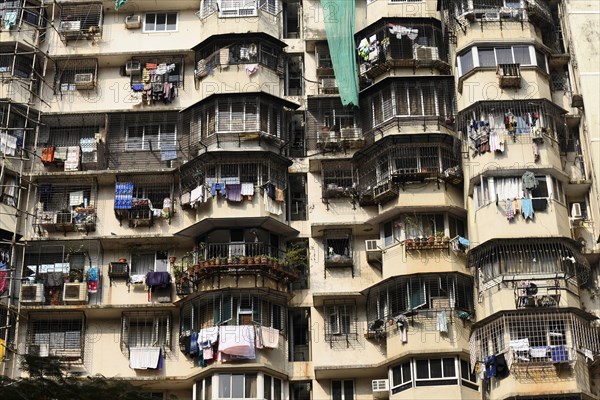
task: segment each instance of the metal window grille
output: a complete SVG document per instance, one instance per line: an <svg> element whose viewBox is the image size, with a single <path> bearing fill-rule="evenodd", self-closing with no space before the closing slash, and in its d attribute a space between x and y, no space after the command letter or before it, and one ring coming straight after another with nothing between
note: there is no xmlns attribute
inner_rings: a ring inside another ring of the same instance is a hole
<svg viewBox="0 0 600 400"><path fill-rule="evenodd" d="M236 155L225 156L220 158L203 161L195 161L187 164L181 168L180 181L182 191L190 191L202 184L210 186L214 183L227 183L231 184L240 183L252 183L256 186L261 186L269 182L274 184L277 188L285 189L287 185L287 165L280 160L272 158L266 160L262 154L258 155L249 154L243 158Z"/></svg>
<svg viewBox="0 0 600 400"><path fill-rule="evenodd" d="M80 207L94 207L97 203L97 181L93 178L80 178L77 182L59 183L64 181L49 180L39 183L37 189L37 199L40 204L39 211L52 211L68 213L72 213L75 208Z"/></svg>
<svg viewBox="0 0 600 400"><path fill-rule="evenodd" d="M58 313L30 314L27 335L27 353L42 356L54 356L62 358L66 361L83 360L84 356L85 326L85 317L83 313L75 312L62 312Z"/></svg>
<svg viewBox="0 0 600 400"><path fill-rule="evenodd" d="M339 229L341 230L328 230L324 232L324 240L325 262L325 267L348 266L353 266L353 239L351 230Z"/></svg>
<svg viewBox="0 0 600 400"><path fill-rule="evenodd" d="M516 275L515 279L520 280L529 275L542 274L559 274L564 279L573 279L577 284L581 285L588 281L590 273L590 264L581 254L576 243L568 239L554 238L537 239L533 238L523 238L516 240L491 240L477 247L474 251L469 253L467 260L469 266L477 268L478 274L481 278L477 283L479 291L484 290L498 283L498 279L509 278Z"/></svg>
<svg viewBox="0 0 600 400"><path fill-rule="evenodd" d="M161 347L166 351L171 349L171 339L172 317L170 312L158 311L150 311L146 312L125 312L122 316L122 325L120 345L123 350L133 347Z"/></svg>
<svg viewBox="0 0 600 400"><path fill-rule="evenodd" d="M82 89L93 89L96 85L98 73L98 60L94 58L87 58L85 59L78 59L58 60L55 66L55 77L54 81L55 87L55 94L64 94L70 91L74 91Z"/></svg>
<svg viewBox="0 0 600 400"><path fill-rule="evenodd" d="M347 348L353 344L358 342L358 321L356 304L354 302L345 300L334 300L325 302L323 307L324 311L324 328L325 340L333 347L334 343L345 343Z"/></svg>
<svg viewBox="0 0 600 400"><path fill-rule="evenodd" d="M88 35L101 34L102 21L103 17L103 10L101 2L77 5L69 4L63 4L59 5L60 9L59 20L59 32L63 38L68 38L81 35L85 36Z"/></svg>
<svg viewBox="0 0 600 400"><path fill-rule="evenodd" d="M354 193L354 176L352 161L350 160L340 160L338 161L323 161L322 166L322 197L325 199L339 197L351 197Z"/></svg>
<svg viewBox="0 0 600 400"><path fill-rule="evenodd" d="M290 219L293 221L299 221L306 220L308 211L307 212L308 200L306 187L307 185L307 174L290 174L289 179L289 189L291 205L290 203L291 210Z"/></svg>
<svg viewBox="0 0 600 400"><path fill-rule="evenodd" d="M349 110L343 107L339 98L309 98L307 103L306 134L306 146L307 150L334 150L341 149L351 144L351 141L343 141L342 128L351 128L360 129L360 123L359 118L353 110ZM362 139L362 130L357 138Z"/></svg>
<svg viewBox="0 0 600 400"><path fill-rule="evenodd" d="M175 153L175 161L182 156L182 150L186 144L184 136L180 135L181 128L179 124L177 112L158 112L154 113L142 112L143 113L111 114L108 118L107 153L108 168L118 170L138 170L143 171L164 169L166 167L172 167L173 160L171 152Z"/></svg>
<svg viewBox="0 0 600 400"><path fill-rule="evenodd" d="M482 363L487 356L506 353L508 362L514 365L542 366L550 364L571 363L578 357L577 352L586 349L596 355L600 353L600 340L595 329L589 320L577 314L565 310L556 312L509 312L475 329L473 333L474 346L471 350L475 352L473 359Z"/></svg>
<svg viewBox="0 0 600 400"><path fill-rule="evenodd" d="M380 320L387 321L408 311L420 309L425 310L458 310L473 314L474 308L473 277L458 274L426 274L395 278L383 285L374 289L369 293L367 303L367 317L369 322Z"/></svg>
<svg viewBox="0 0 600 400"><path fill-rule="evenodd" d="M443 138L438 138L439 142L435 143L436 138L430 136L430 141L426 143L409 143L402 140L386 141L385 145L379 146L371 153L366 153L356 161L358 176L358 192L364 192L386 182L391 178L394 182L413 182L420 181L432 176L436 176L449 169L459 166L461 162L460 141L453 138L445 139L450 142L445 144Z"/></svg>
<svg viewBox="0 0 600 400"><path fill-rule="evenodd" d="M196 330L221 325L257 325L275 328L283 334L287 331L287 309L284 298L268 295L258 291L246 291L237 293L226 292L197 298L183 305L181 311L182 318L181 331Z"/></svg>
<svg viewBox="0 0 600 400"><path fill-rule="evenodd" d="M165 199L173 199L174 181L172 175L147 175L125 176L117 176L117 184L122 183L133 183L133 199L145 204L150 208L156 208L163 209L164 207Z"/></svg>
<svg viewBox="0 0 600 400"><path fill-rule="evenodd" d="M490 129L512 132L514 142L525 143L531 142L534 129L533 125L539 127L545 134L558 141L564 140L567 134L563 118L563 110L548 100L531 100L525 101L481 101L460 112L457 117L456 122L457 130L465 133L465 141L469 136L476 137L477 132L472 129L473 121L488 123ZM506 117L513 117L517 127L512 128L506 123ZM538 118L534 125L533 118L536 114Z"/></svg>

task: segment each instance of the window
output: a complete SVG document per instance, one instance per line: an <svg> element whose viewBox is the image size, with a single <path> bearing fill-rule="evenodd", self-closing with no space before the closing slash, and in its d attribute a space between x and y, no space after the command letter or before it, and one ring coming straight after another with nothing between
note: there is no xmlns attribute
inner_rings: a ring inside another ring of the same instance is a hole
<svg viewBox="0 0 600 400"><path fill-rule="evenodd" d="M339 266L341 267L353 265L352 238L351 231L341 230L332 230L325 233L324 238L325 262L325 267L332 267Z"/></svg>
<svg viewBox="0 0 600 400"><path fill-rule="evenodd" d="M322 168L323 190L323 198L348 197L353 196L353 176L352 165L350 161L338 161L334 162L323 162Z"/></svg>
<svg viewBox="0 0 600 400"><path fill-rule="evenodd" d="M357 340L358 329L357 324L356 307L354 304L346 303L340 304L326 304L324 308L325 314L325 339L331 343L339 341L349 343L350 340Z"/></svg>
<svg viewBox="0 0 600 400"><path fill-rule="evenodd" d="M478 390L477 379L477 374L472 372L470 366L470 362L460 359L461 377L461 384L464 386L474 390Z"/></svg>
<svg viewBox="0 0 600 400"><path fill-rule="evenodd" d="M171 314L167 312L128 312L123 314L122 319L121 348L144 347L161 347L165 349L170 349L171 341Z"/></svg>
<svg viewBox="0 0 600 400"><path fill-rule="evenodd" d="M483 207L489 204L496 198L500 200L515 199L519 199L523 198L524 192L522 185L522 177L482 177L480 183L476 185L474 195L477 208ZM564 193L562 187L562 183L549 176L536 176L539 185L531 191L531 198L547 198L551 197L564 203ZM555 190L551 192L554 187Z"/></svg>
<svg viewBox="0 0 600 400"><path fill-rule="evenodd" d="M412 215L403 215L398 222L401 228L401 234L405 239L409 238L428 237L437 233L435 232L445 232L444 214L416 214Z"/></svg>
<svg viewBox="0 0 600 400"><path fill-rule="evenodd" d="M427 386L450 385L454 385L458 384L456 372L456 358L437 358L435 359L430 359L416 360L415 364L416 376L416 386Z"/></svg>
<svg viewBox="0 0 600 400"><path fill-rule="evenodd" d="M279 379L268 375L264 375L264 400L282 400L282 381Z"/></svg>
<svg viewBox="0 0 600 400"><path fill-rule="evenodd" d="M82 314L76 313L60 313L60 316L55 313L44 315L33 315L29 321L28 334L28 350L29 354L37 354L41 356L50 356L63 357L67 359L83 359L83 342L85 334L85 326Z"/></svg>
<svg viewBox="0 0 600 400"><path fill-rule="evenodd" d="M543 71L547 73L546 55L532 46L524 45L516 45L509 47L472 47L466 52L458 56L459 75L463 76L476 67L487 67L492 68L499 64L519 64L522 66L537 66Z"/></svg>
<svg viewBox="0 0 600 400"><path fill-rule="evenodd" d="M354 382L351 380L331 380L331 400L354 400Z"/></svg>
<svg viewBox="0 0 600 400"><path fill-rule="evenodd" d="M148 272L165 272L169 270L168 257L168 253L164 251L156 251L158 252L142 253L133 253L131 259L131 275L144 275Z"/></svg>
<svg viewBox="0 0 600 400"><path fill-rule="evenodd" d="M176 144L176 124L170 123L163 124L143 125L132 125L127 127L126 140L126 150L130 151L149 150L159 150L162 148L173 148Z"/></svg>
<svg viewBox="0 0 600 400"><path fill-rule="evenodd" d="M257 398L257 374L217 374L219 384L218 388L219 394L219 398Z"/></svg>
<svg viewBox="0 0 600 400"><path fill-rule="evenodd" d="M398 365L392 368L392 383L391 388L392 394L395 394L413 387L412 382L411 361Z"/></svg>
<svg viewBox="0 0 600 400"><path fill-rule="evenodd" d="M6 205L16 208L18 199L19 186L17 183L17 178L11 175L5 174L0 186L0 202Z"/></svg>
<svg viewBox="0 0 600 400"><path fill-rule="evenodd" d="M162 12L160 13L146 13L144 23L144 32L170 32L177 31L177 24L178 14L175 12Z"/></svg>

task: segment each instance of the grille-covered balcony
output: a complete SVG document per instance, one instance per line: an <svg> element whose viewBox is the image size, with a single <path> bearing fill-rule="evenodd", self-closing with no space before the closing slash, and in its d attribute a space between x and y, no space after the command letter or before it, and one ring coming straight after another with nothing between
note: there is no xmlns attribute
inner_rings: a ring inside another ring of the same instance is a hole
<svg viewBox="0 0 600 400"><path fill-rule="evenodd" d="M447 48L442 33L439 21L415 19L408 20L398 19L383 19L360 31L355 36L360 75L366 80L363 84L367 85L367 80L372 82L373 80L394 68L435 68L443 74L449 74L450 66L447 59Z"/></svg>

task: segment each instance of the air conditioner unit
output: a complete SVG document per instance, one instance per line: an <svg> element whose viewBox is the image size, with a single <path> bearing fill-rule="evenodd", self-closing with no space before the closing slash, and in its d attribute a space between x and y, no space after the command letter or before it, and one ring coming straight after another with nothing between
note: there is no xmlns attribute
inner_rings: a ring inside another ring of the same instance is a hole
<svg viewBox="0 0 600 400"><path fill-rule="evenodd" d="M371 239L373 240L365 240L365 248L367 252L376 251L381 251L380 247L380 240L376 239Z"/></svg>
<svg viewBox="0 0 600 400"><path fill-rule="evenodd" d="M321 79L321 85L323 89L330 89L337 88L337 82L335 78L323 78L325 79Z"/></svg>
<svg viewBox="0 0 600 400"><path fill-rule="evenodd" d="M125 72L127 76L130 76L132 73L136 75L140 73L141 71L141 63L137 61L129 61L128 63L127 61L125 68Z"/></svg>
<svg viewBox="0 0 600 400"><path fill-rule="evenodd" d="M22 284L20 292L20 302L28 305L35 304L41 304L45 302L44 289L44 284Z"/></svg>
<svg viewBox="0 0 600 400"><path fill-rule="evenodd" d="M81 21L61 21L60 24L60 31L63 32L76 32L80 31L81 25Z"/></svg>
<svg viewBox="0 0 600 400"><path fill-rule="evenodd" d="M82 74L75 74L74 78L74 82L76 87L78 90L84 89L93 89L94 87L94 77L93 73L84 73Z"/></svg>
<svg viewBox="0 0 600 400"><path fill-rule="evenodd" d="M67 304L85 304L87 301L87 289L85 283L65 283L63 293L63 301Z"/></svg>
<svg viewBox="0 0 600 400"><path fill-rule="evenodd" d="M130 15L125 18L125 23L126 29L137 29L141 27L141 16L139 15Z"/></svg>
<svg viewBox="0 0 600 400"><path fill-rule="evenodd" d="M379 399L389 397L389 380L387 379L375 379L377 380L372 380L372 393L373 391L374 398Z"/></svg>
<svg viewBox="0 0 600 400"><path fill-rule="evenodd" d="M427 61L438 60L439 58L438 48L436 47L416 47L414 53L415 59L420 60Z"/></svg>
<svg viewBox="0 0 600 400"><path fill-rule="evenodd" d="M40 344L31 344L27 346L27 354L30 355L34 355L40 357L48 357L49 355L49 344L47 343L42 343Z"/></svg>
<svg viewBox="0 0 600 400"><path fill-rule="evenodd" d="M572 204L571 213L571 218L576 219L582 219L582 213L581 204L579 203L574 203Z"/></svg>

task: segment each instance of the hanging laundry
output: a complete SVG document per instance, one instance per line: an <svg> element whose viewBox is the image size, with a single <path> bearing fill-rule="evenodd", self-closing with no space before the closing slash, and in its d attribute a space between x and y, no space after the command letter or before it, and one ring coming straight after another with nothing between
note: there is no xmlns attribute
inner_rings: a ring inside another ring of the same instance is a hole
<svg viewBox="0 0 600 400"><path fill-rule="evenodd" d="M189 202L190 206L194 207L197 203L204 203L206 200L206 190L204 185L200 185L191 191L190 196ZM182 197L182 205L183 203L183 195Z"/></svg>
<svg viewBox="0 0 600 400"><path fill-rule="evenodd" d="M533 172L527 171L522 175L522 185L524 189L529 190L531 190L536 189L539 183Z"/></svg>
<svg viewBox="0 0 600 400"><path fill-rule="evenodd" d="M284 192L282 189L276 188L275 191L275 201L280 202L284 202L285 200Z"/></svg>
<svg viewBox="0 0 600 400"><path fill-rule="evenodd" d="M69 205L70 207L83 205L84 203L84 192L82 191L75 191L77 192L73 192L69 193Z"/></svg>
<svg viewBox="0 0 600 400"><path fill-rule="evenodd" d="M251 76L258 72L259 66L258 64L246 64L245 67L246 74L249 76Z"/></svg>
<svg viewBox="0 0 600 400"><path fill-rule="evenodd" d="M500 138L496 130L491 130L489 136L489 147L492 152L502 152L500 149Z"/></svg>
<svg viewBox="0 0 600 400"><path fill-rule="evenodd" d="M223 183L212 183L211 188L211 194L213 197L217 195L217 193L222 194L220 195L225 195L225 184Z"/></svg>
<svg viewBox="0 0 600 400"><path fill-rule="evenodd" d="M514 211L515 215L520 213L522 212L521 208L521 204L519 200L517 199L513 199L512 202L512 208Z"/></svg>
<svg viewBox="0 0 600 400"><path fill-rule="evenodd" d="M126 4L127 0L115 0L115 11L118 11L120 7L121 7Z"/></svg>
<svg viewBox="0 0 600 400"><path fill-rule="evenodd" d="M218 351L225 354L250 359L255 359L255 348L254 325L230 325L219 327L219 340Z"/></svg>
<svg viewBox="0 0 600 400"><path fill-rule="evenodd" d="M515 215L514 211L512 207L512 203L508 198L506 201L506 206L505 215L508 221L510 221L514 220Z"/></svg>
<svg viewBox="0 0 600 400"><path fill-rule="evenodd" d="M193 356L197 355L199 353L198 338L198 333L196 332L192 332L189 338L189 353L192 357Z"/></svg>
<svg viewBox="0 0 600 400"><path fill-rule="evenodd" d="M4 26L5 29L9 30L16 25L17 17L17 11L6 11L3 18Z"/></svg>
<svg viewBox="0 0 600 400"><path fill-rule="evenodd" d="M226 193L227 193L226 197L228 201L239 202L242 200L241 191L241 184L227 184L226 187Z"/></svg>
<svg viewBox="0 0 600 400"><path fill-rule="evenodd" d="M400 335L401 342L403 343L407 343L407 336L409 323L408 318L404 315L400 315L396 320L397 327L399 331Z"/></svg>
<svg viewBox="0 0 600 400"><path fill-rule="evenodd" d="M275 185L269 182L264 185L264 189L267 196L274 200L275 200Z"/></svg>
<svg viewBox="0 0 600 400"><path fill-rule="evenodd" d="M254 195L254 184L250 182L245 182L241 183L241 192L240 192L242 196L248 196L248 200L252 200L252 196Z"/></svg>
<svg viewBox="0 0 600 400"><path fill-rule="evenodd" d="M521 202L522 212L523 218L524 216L525 220L529 219L532 219L533 221L534 213L532 202L532 199L528 198L523 198Z"/></svg>
<svg viewBox="0 0 600 400"><path fill-rule="evenodd" d="M540 155L537 142L536 141L532 141L532 149L534 158L534 162L538 162L540 159Z"/></svg>
<svg viewBox="0 0 600 400"><path fill-rule="evenodd" d="M441 310L437 314L436 322L437 330L442 333L447 333L448 331L448 321L447 314L445 310Z"/></svg>
<svg viewBox="0 0 600 400"><path fill-rule="evenodd" d="M159 369L161 365L160 361L162 357L160 347L131 347L130 350L130 368L135 369Z"/></svg>
<svg viewBox="0 0 600 400"><path fill-rule="evenodd" d="M270 197L268 196L263 196L265 211L275 215L281 215L283 212L282 204L284 203L278 202L277 202Z"/></svg>
<svg viewBox="0 0 600 400"><path fill-rule="evenodd" d="M496 356L492 355L491 356L487 356L485 359L485 370L486 374L485 375L488 379L496 376Z"/></svg>

